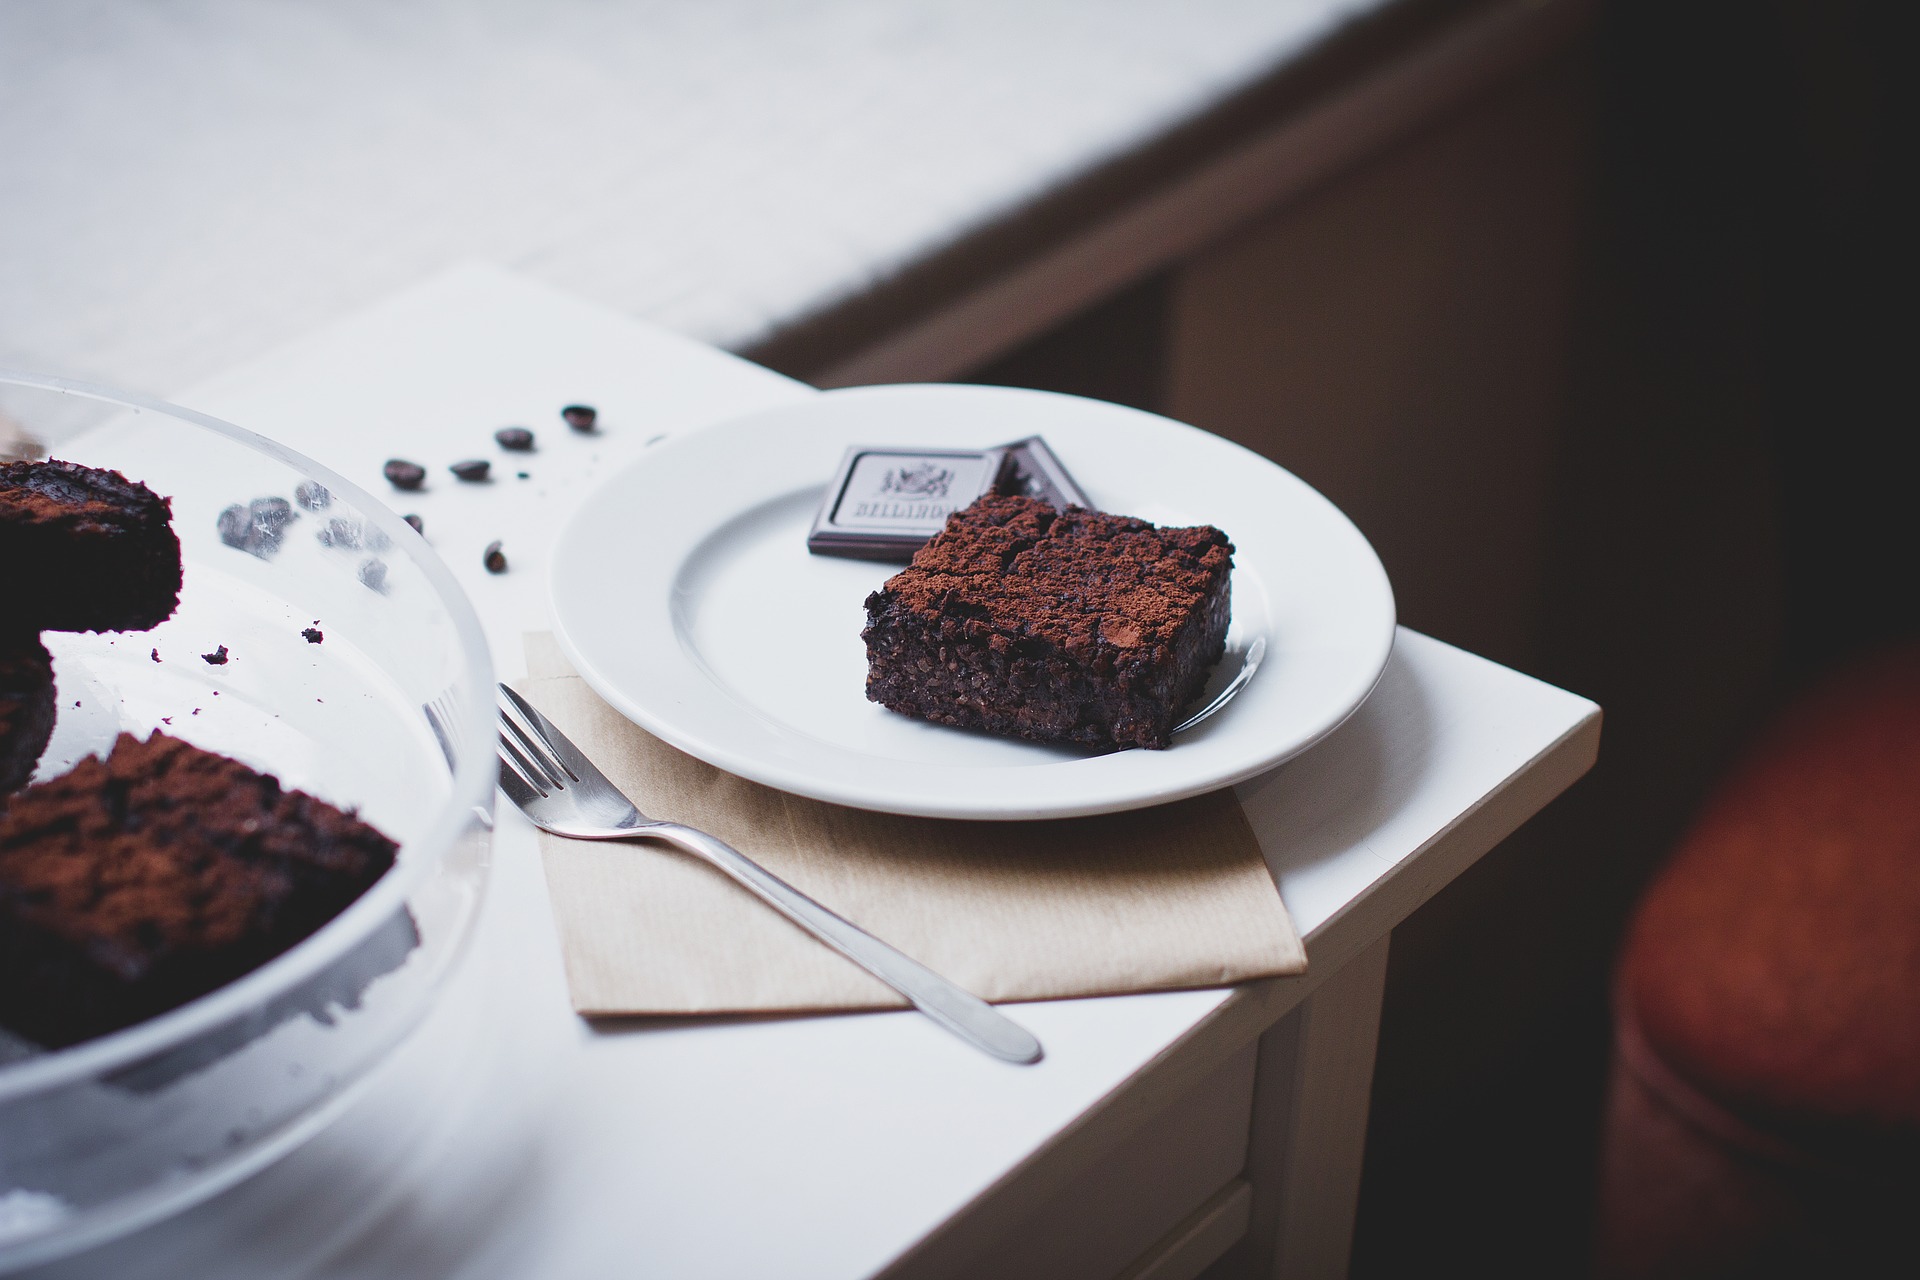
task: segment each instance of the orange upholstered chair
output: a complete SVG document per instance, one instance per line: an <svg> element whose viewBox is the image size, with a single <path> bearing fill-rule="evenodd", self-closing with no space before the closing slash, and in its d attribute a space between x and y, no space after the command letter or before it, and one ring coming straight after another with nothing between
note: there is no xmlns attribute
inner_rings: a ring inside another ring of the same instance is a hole
<svg viewBox="0 0 1920 1280"><path fill-rule="evenodd" d="M1636 910L1615 985L1616 1052L1600 1175L1595 1265L1603 1277L1920 1275L1920 648L1907 648L1858 665L1825 682L1778 719L1722 784Z"/></svg>

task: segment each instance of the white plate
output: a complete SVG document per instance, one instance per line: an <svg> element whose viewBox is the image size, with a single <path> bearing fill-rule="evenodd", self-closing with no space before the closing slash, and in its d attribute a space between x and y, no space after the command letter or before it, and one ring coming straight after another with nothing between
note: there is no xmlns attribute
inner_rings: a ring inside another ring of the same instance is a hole
<svg viewBox="0 0 1920 1280"><path fill-rule="evenodd" d="M1032 391L957 385L902 385L831 392L669 439L586 497L557 540L550 576L556 635L578 672L615 709L664 740L722 769L795 793L859 808L956 819L1038 819L1128 810L1209 791L1260 773L1322 738L1364 702L1385 666L1394 638L1394 599L1382 565L1362 535L1333 505L1290 473L1239 446L1181 423L1107 403ZM1217 524L1235 543L1228 669L1256 634L1267 638L1265 663L1232 703L1163 751L1135 750L1096 756L933 725L887 711L865 699L864 599L899 566L809 555L805 537L822 492L849 443L976 447L1042 434L1097 505L1164 524Z"/></svg>

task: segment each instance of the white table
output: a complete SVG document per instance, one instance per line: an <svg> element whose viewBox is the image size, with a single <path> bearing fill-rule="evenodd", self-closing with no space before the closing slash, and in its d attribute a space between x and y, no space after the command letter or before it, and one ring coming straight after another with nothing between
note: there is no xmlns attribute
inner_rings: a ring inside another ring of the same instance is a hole
<svg viewBox="0 0 1920 1280"><path fill-rule="evenodd" d="M1239 988L1033 1004L1018 1011L1049 1051L1033 1069L996 1064L910 1013L592 1028L570 1012L532 829L508 807L498 817L491 885L471 953L434 1014L336 1126L257 1178L174 1220L33 1274L44 1276L817 1277L903 1276L1193 1276L1238 1238L1262 1275L1339 1275L1350 1239L1387 948L1393 926L1588 769L1597 751L1600 711L1589 702L1404 629L1382 685L1354 719L1310 753L1239 790L1310 954L1308 975ZM592 470L631 456L655 436L810 394L808 388L719 352L492 268L458 269L175 399L275 436L383 493L378 466L395 453L435 462L487 451L494 426L526 421L544 434L527 479L406 498L479 607L503 677L521 669L520 634L544 625L543 563L553 531ZM572 400L599 405L607 433L593 443L565 436L554 411ZM502 578L483 572L479 548L499 537L513 565Z"/></svg>

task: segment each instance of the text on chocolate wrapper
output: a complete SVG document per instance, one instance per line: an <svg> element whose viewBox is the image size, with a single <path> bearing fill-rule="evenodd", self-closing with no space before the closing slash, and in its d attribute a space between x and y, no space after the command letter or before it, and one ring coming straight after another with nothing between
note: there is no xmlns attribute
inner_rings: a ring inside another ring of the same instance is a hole
<svg viewBox="0 0 1920 1280"><path fill-rule="evenodd" d="M950 503L934 503L924 502L914 503L887 501L858 501L849 515L856 519L913 521L911 522L942 521L956 508Z"/></svg>

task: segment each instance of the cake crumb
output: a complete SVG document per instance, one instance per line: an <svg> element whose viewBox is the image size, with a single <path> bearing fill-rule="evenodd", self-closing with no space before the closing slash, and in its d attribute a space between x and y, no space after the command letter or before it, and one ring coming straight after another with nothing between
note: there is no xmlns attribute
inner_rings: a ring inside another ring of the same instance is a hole
<svg viewBox="0 0 1920 1280"><path fill-rule="evenodd" d="M309 627L302 630L301 635L311 644L321 644L325 637L322 631L316 627Z"/></svg>
<svg viewBox="0 0 1920 1280"><path fill-rule="evenodd" d="M211 665L226 665L229 660L229 648L221 643L214 652L201 655L204 661Z"/></svg>

